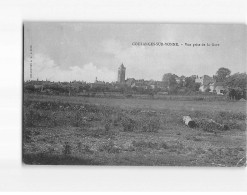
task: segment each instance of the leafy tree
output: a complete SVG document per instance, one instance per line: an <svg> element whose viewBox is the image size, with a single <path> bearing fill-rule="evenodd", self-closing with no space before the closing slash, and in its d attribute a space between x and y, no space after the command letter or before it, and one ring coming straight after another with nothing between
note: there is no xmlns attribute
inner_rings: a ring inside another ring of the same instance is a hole
<svg viewBox="0 0 247 195"><path fill-rule="evenodd" d="M194 91L199 91L200 85L200 83L194 83L194 88L193 86Z"/></svg>
<svg viewBox="0 0 247 195"><path fill-rule="evenodd" d="M90 87L89 85L82 85L80 86L79 87L79 91L82 92L83 92L83 90L89 91Z"/></svg>
<svg viewBox="0 0 247 195"><path fill-rule="evenodd" d="M177 77L176 75L171 73L166 73L168 74L164 74L162 80L164 84L164 86L168 88L170 92L171 91L172 91L176 88L177 88L176 76Z"/></svg>
<svg viewBox="0 0 247 195"><path fill-rule="evenodd" d="M236 88L238 87L242 89L242 90L246 89L247 81L247 74L245 73L236 73L234 74L229 77L228 78L225 83L225 85L229 87L230 88Z"/></svg>
<svg viewBox="0 0 247 195"><path fill-rule="evenodd" d="M178 84L178 87L181 88L184 86L185 82L184 83L183 78L180 78L180 80Z"/></svg>
<svg viewBox="0 0 247 195"><path fill-rule="evenodd" d="M199 91L200 83L196 83L195 80L195 78L193 77L186 77L185 80L185 84L184 85L188 90L193 91Z"/></svg>
<svg viewBox="0 0 247 195"><path fill-rule="evenodd" d="M185 80L185 87L188 88L192 88L195 82L195 79L191 77L186 77Z"/></svg>
<svg viewBox="0 0 247 195"><path fill-rule="evenodd" d="M230 76L231 72L229 69L222 67L221 68L220 67L216 73L215 78L217 82L225 82L228 77Z"/></svg>
<svg viewBox="0 0 247 195"><path fill-rule="evenodd" d="M242 88L237 87L235 88L229 88L227 94L228 98L234 100L238 100L242 98L245 98L246 100L246 91L241 89Z"/></svg>

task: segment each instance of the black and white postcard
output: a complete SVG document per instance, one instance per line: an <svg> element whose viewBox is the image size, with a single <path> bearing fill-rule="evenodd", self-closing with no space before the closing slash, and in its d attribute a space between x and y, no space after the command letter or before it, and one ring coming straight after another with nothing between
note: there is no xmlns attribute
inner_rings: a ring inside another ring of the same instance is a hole
<svg viewBox="0 0 247 195"><path fill-rule="evenodd" d="M138 23L48 22L24 22L23 27L23 107L22 156L24 164L47 165L99 165L142 166L186 166L221 167L242 167L246 165L246 26L239 24L206 24Z"/></svg>

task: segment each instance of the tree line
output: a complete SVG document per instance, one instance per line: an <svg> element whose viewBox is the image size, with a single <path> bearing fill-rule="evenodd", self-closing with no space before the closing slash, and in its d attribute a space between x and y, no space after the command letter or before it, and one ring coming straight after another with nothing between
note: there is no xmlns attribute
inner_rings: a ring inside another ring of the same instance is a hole
<svg viewBox="0 0 247 195"><path fill-rule="evenodd" d="M239 99L243 98L246 99L246 93L247 75L244 71L244 73L237 73L231 74L231 71L226 68L222 67L217 70L217 71L213 77L213 78L216 83L220 83L225 87L227 96L231 99ZM200 86L200 83L196 83L195 81L196 77L195 76L191 76L187 77L181 76L179 82L176 81L176 78L180 78L176 75L171 73L167 73L163 75L162 80L165 86L169 92L175 94L181 92L187 92L187 93L200 91L199 90Z"/></svg>

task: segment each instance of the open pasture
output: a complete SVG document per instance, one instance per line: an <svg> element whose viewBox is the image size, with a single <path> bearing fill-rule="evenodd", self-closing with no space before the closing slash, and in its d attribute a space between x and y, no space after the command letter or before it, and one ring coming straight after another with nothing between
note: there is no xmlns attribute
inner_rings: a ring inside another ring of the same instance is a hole
<svg viewBox="0 0 247 195"><path fill-rule="evenodd" d="M168 109L180 111L181 110L196 111L209 112L213 112L224 111L236 113L241 113L246 114L246 102L236 101L191 101L183 100L185 101L169 100L161 100L130 98L119 99L115 98L105 98L83 97L56 96L38 95L33 95L29 94L24 96L24 100L29 100L46 101L63 102L67 103L86 104L104 105L107 106L125 108L129 108L152 109L157 110Z"/></svg>
<svg viewBox="0 0 247 195"><path fill-rule="evenodd" d="M246 159L246 102L235 102L219 101L215 102L197 101L184 101L141 99L117 99L97 98L50 96L24 95L23 126L23 162L29 164L72 164L95 165L142 165L189 166L244 166ZM213 119L217 122L227 124L230 128L224 131L215 129L208 129L203 127L189 128L183 123L182 118L186 114L193 118L202 119Z"/></svg>

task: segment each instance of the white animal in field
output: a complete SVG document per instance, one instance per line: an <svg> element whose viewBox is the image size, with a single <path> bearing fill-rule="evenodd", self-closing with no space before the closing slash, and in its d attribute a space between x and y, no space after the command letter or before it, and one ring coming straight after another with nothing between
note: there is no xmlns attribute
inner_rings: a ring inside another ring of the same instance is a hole
<svg viewBox="0 0 247 195"><path fill-rule="evenodd" d="M186 125L192 128L196 127L196 125L195 121L192 120L190 116L183 116L183 120Z"/></svg>

